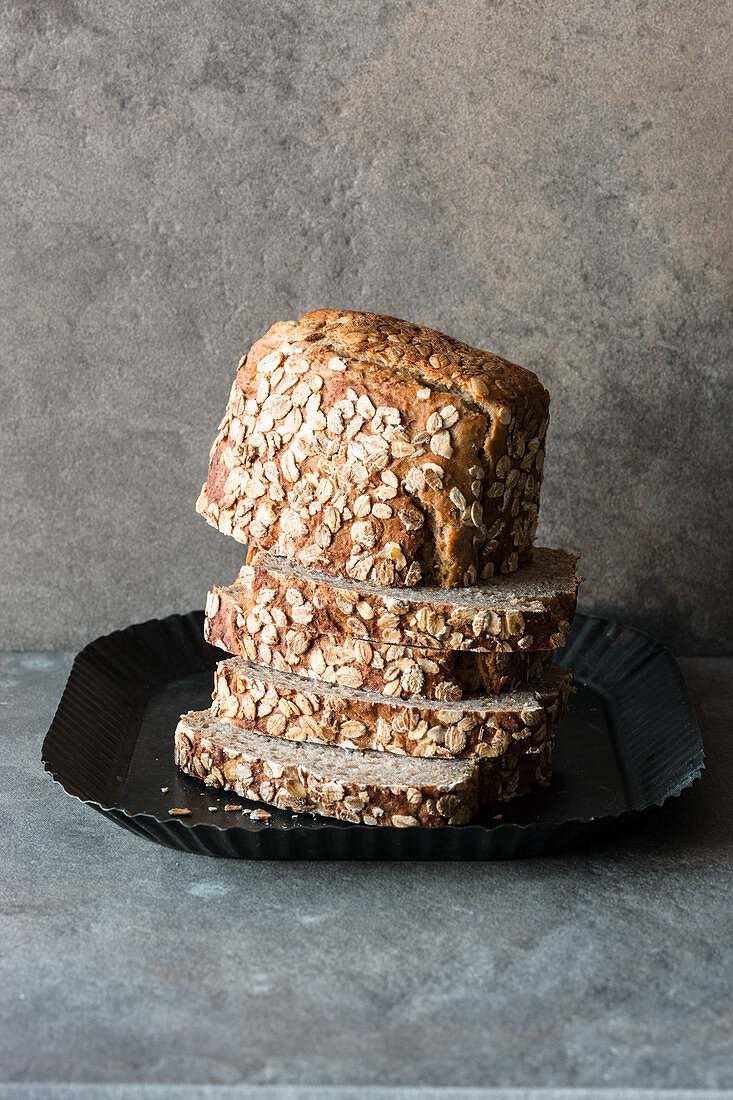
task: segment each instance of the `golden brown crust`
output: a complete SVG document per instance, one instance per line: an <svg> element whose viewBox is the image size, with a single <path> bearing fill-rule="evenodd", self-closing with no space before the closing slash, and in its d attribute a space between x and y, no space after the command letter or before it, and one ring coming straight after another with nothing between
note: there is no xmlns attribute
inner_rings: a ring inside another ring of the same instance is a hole
<svg viewBox="0 0 733 1100"><path fill-rule="evenodd" d="M461 699L465 691L495 693L521 687L552 663L553 651L518 651L506 653L462 652L368 641L341 633L313 634L280 616L271 616L268 624L261 623L258 616L245 615L233 588L216 587L208 596L204 632L207 641L232 654L282 672L289 672L352 688L362 688L396 698L418 695L428 699L448 701Z"/></svg>
<svg viewBox="0 0 733 1100"><path fill-rule="evenodd" d="M423 758L497 757L517 744L537 749L547 740L566 711L572 678L571 670L555 668L519 692L464 700L465 709L459 704L404 701L356 690L350 691L290 674L270 673L237 657L220 663L215 674L212 714L233 724L272 737L339 746L348 749L388 752Z"/></svg>
<svg viewBox="0 0 733 1100"><path fill-rule="evenodd" d="M390 587L414 586L421 578L446 587L467 585L496 571L511 572L530 558L538 511L549 398L535 374L439 333L384 316L325 310L307 315L301 322L278 322L251 350L240 365L220 434L212 449L208 480L196 506L209 523L245 543L274 550L301 564Z"/></svg>
<svg viewBox="0 0 733 1100"><path fill-rule="evenodd" d="M465 399L492 417L498 408L509 403L513 414L537 423L546 415L549 396L534 373L489 352L472 347L438 331L390 316L358 311L323 309L309 312L299 321L275 325L260 343L269 348L284 340L293 343L324 344L336 352L367 363L373 370L384 371L387 379L393 378L394 372L405 371L416 383L427 382L437 388L447 385L463 389ZM471 380L479 380L483 385L471 385Z"/></svg>

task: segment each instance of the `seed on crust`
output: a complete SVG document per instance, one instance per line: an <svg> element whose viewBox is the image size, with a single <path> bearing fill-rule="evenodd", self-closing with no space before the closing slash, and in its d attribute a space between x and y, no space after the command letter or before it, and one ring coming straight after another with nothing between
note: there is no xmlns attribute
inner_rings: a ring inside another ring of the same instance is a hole
<svg viewBox="0 0 733 1100"><path fill-rule="evenodd" d="M283 475L289 482L293 483L297 481L299 477L299 469L293 451L289 450L283 454L281 461L281 467Z"/></svg>
<svg viewBox="0 0 733 1100"><path fill-rule="evenodd" d="M398 569L404 569L407 564L406 559L402 550L397 543L391 542L386 544L382 552L383 556L393 562Z"/></svg>
<svg viewBox="0 0 733 1100"><path fill-rule="evenodd" d="M359 669L352 666L344 666L335 670L335 681L343 686L354 688L360 688L363 684L363 676Z"/></svg>
<svg viewBox="0 0 733 1100"><path fill-rule="evenodd" d="M281 712L274 712L267 720L266 727L268 735L273 736L281 736L284 732L287 726L287 719Z"/></svg>
<svg viewBox="0 0 733 1100"><path fill-rule="evenodd" d="M450 458L453 453L453 449L451 445L449 432L446 430L440 430L431 437L430 444L430 450L437 455L446 458Z"/></svg>
<svg viewBox="0 0 733 1100"><path fill-rule="evenodd" d="M423 474L425 482L429 488L437 492L443 491L443 468L431 463L426 463L423 467Z"/></svg>
<svg viewBox="0 0 733 1100"><path fill-rule="evenodd" d="M506 477L510 468L510 461L507 455L502 455L498 460L495 467L495 471L496 477L503 481Z"/></svg>
<svg viewBox="0 0 733 1100"><path fill-rule="evenodd" d="M422 492L425 487L425 475L422 469L417 466L412 466L404 480L404 487L405 491L411 494L417 495Z"/></svg>

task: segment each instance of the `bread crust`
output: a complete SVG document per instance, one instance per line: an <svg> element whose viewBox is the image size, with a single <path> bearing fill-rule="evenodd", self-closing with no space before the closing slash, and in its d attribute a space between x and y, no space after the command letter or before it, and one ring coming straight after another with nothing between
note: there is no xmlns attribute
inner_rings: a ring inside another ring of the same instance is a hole
<svg viewBox="0 0 733 1100"><path fill-rule="evenodd" d="M275 739L251 734L240 743L229 725L215 719L209 712L193 712L182 717L175 732L175 762L182 771L215 788L235 791L238 795L294 812L308 811L349 822L400 827L467 824L481 804L502 802L527 793L535 784L548 781L551 769L552 747L551 738L538 749L523 751L516 747L501 757L471 761L456 780L453 762L441 762L446 768L446 781L398 783L389 778L382 782L363 782L343 776L334 780L335 766L313 761L313 745L298 746L301 755L284 764ZM335 761L344 750L317 750L336 754Z"/></svg>
<svg viewBox="0 0 733 1100"><path fill-rule="evenodd" d="M300 322L277 322L241 361L197 507L209 523L240 541L274 551L303 565L388 587L412 586L423 580L448 588L469 585L496 572L512 572L530 559L539 505L549 396L532 372L432 330L390 317L347 311L321 310L306 315Z"/></svg>
<svg viewBox="0 0 733 1100"><path fill-rule="evenodd" d="M249 625L233 588L216 587L208 594L204 630L205 640L229 653L282 672L289 672L352 688L362 688L397 698L418 695L428 699L448 701L461 699L465 692L485 691L495 693L520 687L541 673L552 662L553 650L500 653L463 652L384 643L355 638L343 633L312 634L277 615L266 626L254 617Z"/></svg>
<svg viewBox="0 0 733 1100"><path fill-rule="evenodd" d="M570 670L553 668L520 692L478 697L451 705L413 699L401 701L382 695L350 690L294 675L271 673L238 657L219 663L215 675L211 711L215 716L252 731L289 740L335 745L348 749L379 751L417 757L438 758L497 757L518 743L536 749L551 735L566 710L572 679Z"/></svg>

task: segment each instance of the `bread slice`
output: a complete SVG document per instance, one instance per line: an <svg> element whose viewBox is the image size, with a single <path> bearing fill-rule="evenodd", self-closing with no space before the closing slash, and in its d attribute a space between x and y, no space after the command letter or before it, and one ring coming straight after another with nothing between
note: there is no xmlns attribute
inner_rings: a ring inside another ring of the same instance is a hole
<svg viewBox="0 0 733 1100"><path fill-rule="evenodd" d="M238 795L292 811L309 811L344 820L371 825L416 826L458 825L468 822L482 803L503 801L527 793L532 786L549 778L552 758L552 739L548 739L540 748L524 751L514 748L503 756L484 760L425 760L374 752L351 752L329 746L292 742L237 728L213 716L209 710L183 715L175 731L175 762L181 770L213 787L235 791Z"/></svg>
<svg viewBox="0 0 733 1100"><path fill-rule="evenodd" d="M515 575L496 577L473 588L450 591L427 587L389 591L364 583L331 578L262 552L255 554L240 572L235 586L226 592L225 603L239 646L247 633L259 645L290 629L312 636L332 634L398 645L422 646L438 649L503 652L547 650L564 644L575 610L579 580L575 568L577 557L566 550L536 549L533 562ZM219 612L223 589L215 589L206 608L209 620Z"/></svg>
<svg viewBox="0 0 733 1100"><path fill-rule="evenodd" d="M220 432L212 447L208 476L196 508L214 527L246 544L272 550L300 564L334 574L389 587L413 586L422 581L448 588L472 584L497 572L511 572L530 559L538 512L550 397L532 372L435 331L383 315L319 309L296 322L277 322L241 361Z"/></svg>
<svg viewBox="0 0 733 1100"><path fill-rule="evenodd" d="M418 698L396 700L382 695L264 669L239 658L232 658L216 666L211 710L215 716L264 734L294 740L333 744L349 749L378 750L421 757L496 757L520 741L527 747L538 747L552 732L565 712L572 678L570 669L551 668L525 689L490 696L482 695L465 698L458 702L436 702Z"/></svg>
<svg viewBox="0 0 733 1100"><path fill-rule="evenodd" d="M217 587L208 595L204 631L205 640L228 652L268 667L354 688L363 688L397 698L417 695L436 700L458 700L467 691L483 690L494 693L523 686L552 662L553 651L461 652L368 641L341 633L312 634L288 622L284 614L274 611L271 622L262 624L256 611L245 616L238 601L236 588Z"/></svg>

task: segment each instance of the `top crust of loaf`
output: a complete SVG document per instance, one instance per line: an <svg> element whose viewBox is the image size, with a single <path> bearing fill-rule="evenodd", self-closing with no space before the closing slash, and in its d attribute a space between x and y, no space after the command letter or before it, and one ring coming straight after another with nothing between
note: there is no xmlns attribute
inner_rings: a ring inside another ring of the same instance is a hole
<svg viewBox="0 0 733 1100"><path fill-rule="evenodd" d="M366 312L323 309L309 312L298 322L276 323L261 341L255 344L250 354L256 359L284 341L321 343L335 354L362 361L389 378L397 375L433 389L459 393L468 406L494 416L500 408L508 406L514 415L531 410L542 418L547 414L549 395L533 372L493 354L470 346L438 331L393 317Z"/></svg>
<svg viewBox="0 0 733 1100"><path fill-rule="evenodd" d="M208 479L196 506L210 524L240 540L330 574L364 580L385 587L413 586L423 580L449 588L470 585L497 572L512 572L530 559L538 513L549 397L533 372L425 328L380 315L324 310L308 314L299 322L277 322L242 360L211 457Z"/></svg>

